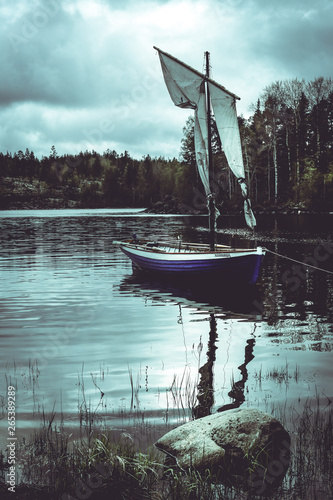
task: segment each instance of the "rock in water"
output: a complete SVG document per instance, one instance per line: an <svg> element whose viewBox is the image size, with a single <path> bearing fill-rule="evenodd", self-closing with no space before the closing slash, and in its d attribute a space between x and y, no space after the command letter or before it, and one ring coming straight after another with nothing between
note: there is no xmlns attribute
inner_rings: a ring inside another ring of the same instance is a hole
<svg viewBox="0 0 333 500"><path fill-rule="evenodd" d="M225 484L241 486L245 490L260 495L264 495L280 484L289 466L290 436L279 421L273 417L256 409L243 409L237 408L218 413L192 421L169 432L156 442L155 446L168 455L168 461L184 469L196 469L202 472L208 469L215 474L217 479Z"/></svg>

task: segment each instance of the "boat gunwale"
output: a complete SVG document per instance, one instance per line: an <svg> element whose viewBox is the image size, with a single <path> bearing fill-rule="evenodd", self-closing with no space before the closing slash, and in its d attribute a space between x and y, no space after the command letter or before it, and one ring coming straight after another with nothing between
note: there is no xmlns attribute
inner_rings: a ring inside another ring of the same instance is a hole
<svg viewBox="0 0 333 500"><path fill-rule="evenodd" d="M216 247L213 251L203 245L201 250L196 248L192 251L189 250L189 248L177 248L177 244L171 244L163 243L169 250L163 249L156 246L148 246L147 243L141 244L135 244L129 241L124 242L118 242L120 246L123 246L128 248L151 253L166 254L171 254L178 255L176 254L188 255L192 256L196 254L201 256L205 255L228 254L233 253L240 254L245 253L250 254L248 253L258 254L258 248L260 248L260 254L265 255L265 249L262 247L253 248L249 249L242 249L229 247L222 245L216 245ZM186 244L183 246L188 246L191 244ZM170 248L174 249L174 251L170 251ZM202 246L199 243L198 246Z"/></svg>

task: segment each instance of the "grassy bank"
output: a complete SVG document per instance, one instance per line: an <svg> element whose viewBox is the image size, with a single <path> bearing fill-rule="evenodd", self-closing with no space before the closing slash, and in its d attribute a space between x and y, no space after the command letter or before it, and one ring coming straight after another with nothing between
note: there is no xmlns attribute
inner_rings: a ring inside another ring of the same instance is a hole
<svg viewBox="0 0 333 500"><path fill-rule="evenodd" d="M22 471L22 483L16 487L15 498L37 500L42 498L68 500L83 499L142 499L163 500L222 499L239 500L259 497L255 495L249 496L236 487L231 488L222 484L208 471L203 476L194 470L187 472L170 468L164 463L164 456L153 447L140 451L135 438L135 432L123 432L117 435L111 431L96 431L92 429L79 439L75 439L60 426L55 425L52 417L43 421L39 430L28 440L20 442L19 452ZM326 500L333 497L333 453L332 410L329 405L324 411L318 405L315 409L306 404L302 414L298 414L292 409L286 409L291 414L284 420L291 422L286 426L291 436L291 464L281 486L269 495L269 498L287 500ZM13 494L8 491L8 484L1 483L0 488L1 498L13 498ZM3 482L6 477L6 453L2 454L1 469ZM266 471L269 475L273 471Z"/></svg>

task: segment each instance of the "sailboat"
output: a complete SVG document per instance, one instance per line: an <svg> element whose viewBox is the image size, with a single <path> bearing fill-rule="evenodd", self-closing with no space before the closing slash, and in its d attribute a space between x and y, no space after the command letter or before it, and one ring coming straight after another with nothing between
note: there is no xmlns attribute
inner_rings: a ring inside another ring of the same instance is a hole
<svg viewBox="0 0 333 500"><path fill-rule="evenodd" d="M211 120L212 109L222 145L229 167L236 176L244 198L244 214L247 225L253 230L256 222L248 195L236 109L237 96L210 78L210 52L205 52L206 66L205 74L199 72L166 52L154 47L158 52L165 83L173 103L181 108L194 110L195 119L194 126L195 149L197 168L206 194L209 222L209 244L186 243L181 241L165 242L150 240L141 241L135 235L127 241L115 241L126 256L131 259L135 269L170 277L210 278L215 277L232 279L254 284L258 279L262 260L265 254L265 249L261 247L246 249L232 247L216 243L216 221L219 213L215 205L214 195L210 185L210 173L212 169Z"/></svg>

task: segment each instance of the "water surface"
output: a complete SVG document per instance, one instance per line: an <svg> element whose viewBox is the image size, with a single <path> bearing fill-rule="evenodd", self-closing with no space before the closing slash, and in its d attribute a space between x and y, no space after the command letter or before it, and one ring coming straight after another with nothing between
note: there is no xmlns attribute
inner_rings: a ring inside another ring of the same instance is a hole
<svg viewBox="0 0 333 500"><path fill-rule="evenodd" d="M146 422L171 422L190 406L197 416L232 406L254 406L279 416L285 408L290 408L288 419L307 402L321 405L323 410L332 398L332 328L333 318L332 281L333 261L330 231L333 216L258 216L258 230L255 237L245 228L241 217L220 217L218 243L249 245L255 241L275 253L267 253L258 284L251 293L237 288L233 283L221 283L219 293L213 295L205 290L191 290L133 276L131 263L112 242L130 236L134 232L143 237L152 235L157 238L181 238L188 241L205 241L207 234L206 217L154 216L131 210L39 210L1 212L1 238L0 263L1 297L0 408L2 435L6 437L6 389L9 384L17 387L17 427L23 432L40 419L41 414L55 412L65 420L77 425L84 411L104 415L111 427L130 425L129 415L142 415ZM281 257L280 255L324 269L329 272L320 271Z"/></svg>

